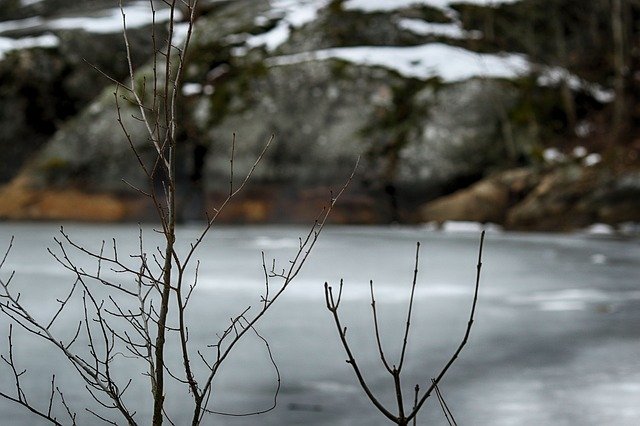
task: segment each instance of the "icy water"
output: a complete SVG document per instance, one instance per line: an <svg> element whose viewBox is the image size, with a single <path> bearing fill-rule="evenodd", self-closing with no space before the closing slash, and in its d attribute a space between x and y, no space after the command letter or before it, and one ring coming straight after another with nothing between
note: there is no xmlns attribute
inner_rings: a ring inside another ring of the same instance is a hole
<svg viewBox="0 0 640 426"><path fill-rule="evenodd" d="M445 398L459 425L640 425L640 240L599 236L487 233L476 322L467 346L440 386ZM435 376L462 339L471 305L479 236L478 232L450 233L407 227L330 227L325 230L301 275L259 326L259 331L269 342L283 380L276 410L257 417L209 416L203 424L228 425L386 425L388 421L367 401L347 363L324 299L323 282L335 285L344 278L342 313L352 347L372 390L384 404L396 409L391 379L381 365L373 337L368 281L374 279L385 353L395 362L402 336L411 281L416 241L421 241L420 269L404 377L405 395L410 395L416 383L424 387ZM197 255L201 261L198 288L189 313L191 343L205 351L213 336L227 327L229 317L252 305L257 307L264 284L260 252L264 251L268 262L275 257L282 266L295 251L304 227L224 227L216 229ZM0 244L5 247L11 234L17 238L2 275L5 279L11 269L16 271L15 285L22 293L22 300L40 318L50 318L73 279L45 251L55 245L56 225L0 224ZM212 410L238 412L268 408L276 386L275 373L259 340L251 336L227 362L215 383ZM16 361L26 372L21 379L30 399L45 409L53 371L69 403L81 418L80 424L101 424L83 410L92 403L66 361L45 345L15 330ZM67 231L87 247L98 248L101 239L118 240L120 256L137 251L138 232L135 226L66 225ZM126 399L145 425L150 407L143 366L133 360L120 360L116 374L120 380L134 379ZM176 425L188 424L189 400L183 386L172 381L167 392L167 408ZM22 408L0 400L0 425L34 425L40 423ZM435 399L427 401L417 424L446 425L444 418ZM83 310L77 303L56 329L65 339L72 335ZM0 369L1 391L12 392L13 382L5 365ZM196 226L180 228L182 250L197 234ZM174 343L167 351L172 368L181 365ZM157 239L150 227L143 230L149 250ZM5 337L9 324L1 318L0 329ZM0 350L6 354L8 344L3 336ZM86 259L78 258L79 264L94 268Z"/></svg>

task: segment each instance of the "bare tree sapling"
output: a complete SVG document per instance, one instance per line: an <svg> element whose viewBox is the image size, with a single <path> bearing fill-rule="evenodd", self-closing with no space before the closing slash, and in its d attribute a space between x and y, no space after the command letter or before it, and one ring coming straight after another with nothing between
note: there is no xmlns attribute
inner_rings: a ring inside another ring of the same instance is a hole
<svg viewBox="0 0 640 426"><path fill-rule="evenodd" d="M74 280L64 295L58 298L54 314L46 320L38 319L13 285L14 272L7 277L0 276L0 311L10 322L6 350L1 357L13 378L13 390L0 388L0 396L22 406L38 417L57 425L78 423L78 415L73 406L77 401L66 400L53 375L47 385L50 389L48 401L35 401L29 398L23 384L24 374L15 355L14 328L18 327L47 343L64 356L83 381L94 407L82 407L83 411L108 424L174 424L167 409L167 382L171 380L181 384L192 401L190 416L192 425L201 424L204 416L216 412L209 407L213 396L212 383L223 364L247 335L253 334L265 345L273 362L269 346L255 327L299 274L317 240L336 201L348 183L332 196L307 233L299 239L299 246L283 268L274 260L268 263L263 252L264 291L255 307L248 306L229 319L228 324L215 324L210 331L208 352L196 349L189 337L188 309L197 287L199 264L196 253L224 209L245 186L273 140L272 135L244 178L236 182L234 172L235 134L232 140L229 161L229 186L227 195L218 207L207 213L205 223L199 234L185 250L178 247L176 165L179 91L186 64L186 56L194 27L197 0L148 1L153 19L151 34L153 48L151 80L140 79L133 65L125 9L120 1L129 77L127 82L112 81L115 85L114 96L118 122L145 178L146 187L131 186L154 206L159 224L157 231L163 243L148 250L142 227L135 231L139 242L137 252L122 256L117 240L103 241L96 250L76 241L63 227L50 252L60 265L73 274ZM121 378L117 365L130 359L142 362L153 405L149 419L140 416L141 407L132 407L126 393L137 377ZM82 314L70 339L60 328L60 319L73 306L81 306ZM138 112L132 117L144 127L146 141L135 140L128 124L131 117L124 116L123 102L134 105ZM169 9L168 34L166 40L157 39L155 17L158 4ZM166 359L169 346L179 348L181 366L177 368ZM186 16L186 30L181 40L176 36L181 9ZM275 407L280 375L272 405L243 415L263 413ZM78 255L94 263L94 269L90 270L78 262ZM4 266L13 244L12 239L0 265Z"/></svg>
<svg viewBox="0 0 640 426"><path fill-rule="evenodd" d="M373 281L369 282L373 325L378 354L384 368L392 378L397 407L395 410L385 406L374 394L363 374L352 348L347 338L347 327L342 324L339 313L343 287L343 283L341 279L337 293L334 294L333 287L325 282L325 298L326 306L333 318L339 338L347 356L346 361L354 371L361 388L373 405L391 422L400 426L416 425L419 412L428 398L435 392L447 422L451 425L456 425L455 420L440 391L439 384L452 365L459 356L468 341L473 323L477 304L482 262L482 252L485 232L483 230L480 240L474 294L466 329L461 342L448 360L426 388L422 391L418 383L413 389L413 403L410 407L403 392L402 376L409 336L418 271L420 242L416 247L415 261L408 309L399 359L397 363L391 363L383 348L380 335L379 323Z"/></svg>

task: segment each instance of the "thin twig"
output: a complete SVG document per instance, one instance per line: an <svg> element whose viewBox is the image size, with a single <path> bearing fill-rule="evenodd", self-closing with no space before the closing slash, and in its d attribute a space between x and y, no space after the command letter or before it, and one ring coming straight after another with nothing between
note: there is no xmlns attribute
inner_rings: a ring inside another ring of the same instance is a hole
<svg viewBox="0 0 640 426"><path fill-rule="evenodd" d="M457 426L457 424L450 409L449 408L442 394L438 385L436 384L434 379L432 379L432 383L435 387L435 392L440 406L447 421L450 426Z"/></svg>
<svg viewBox="0 0 640 426"><path fill-rule="evenodd" d="M474 294L473 300L467 325L463 338L457 349L433 381L431 385L422 397L411 414L406 418L410 420L414 417L439 383L452 365L456 360L468 341L474 320L474 317L477 304L480 282L480 276L482 265L482 257L485 232L484 229L481 234L478 255L478 260L476 268L476 276Z"/></svg>

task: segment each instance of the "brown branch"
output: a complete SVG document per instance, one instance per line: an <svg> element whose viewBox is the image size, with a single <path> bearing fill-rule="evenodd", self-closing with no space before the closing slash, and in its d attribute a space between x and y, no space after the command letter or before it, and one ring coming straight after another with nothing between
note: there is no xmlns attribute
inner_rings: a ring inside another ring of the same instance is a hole
<svg viewBox="0 0 640 426"><path fill-rule="evenodd" d="M391 367L388 363L385 356L382 346L379 330L375 297L374 292L373 280L370 280L370 292L372 313L373 319L376 342L381 360L386 370L391 374L393 374L393 371Z"/></svg>
<svg viewBox="0 0 640 426"><path fill-rule="evenodd" d="M416 286L418 273L419 257L420 244L418 241L416 244L416 250L414 268L412 284L408 310L406 323L405 330L400 358L399 363L397 369L399 373L402 368L404 362L410 327L411 318Z"/></svg>
<svg viewBox="0 0 640 426"><path fill-rule="evenodd" d="M449 426L457 426L457 424L450 409L449 408L442 394L438 385L436 384L434 379L432 379L432 383L435 387L435 392L441 408Z"/></svg>
<svg viewBox="0 0 640 426"><path fill-rule="evenodd" d="M390 412L379 402L370 389L362 374L355 358L353 355L346 337L347 328L342 326L339 318L338 311L340 303L343 285L343 281L341 279L339 290L338 297L334 298L332 287L325 283L325 295L326 307L332 314L341 341L347 355L347 359L346 362L351 366L354 371L363 390L373 404L384 415L392 421L397 422L397 417Z"/></svg>
<svg viewBox="0 0 640 426"><path fill-rule="evenodd" d="M483 230L480 240L474 295L468 323L463 339L454 353L435 379L432 379L432 384L421 398L419 396L420 388L417 384L414 389L414 400L412 409L409 415L405 416L404 399L402 392L401 371L405 360L406 350L408 344L418 271L420 243L416 244L415 262L407 315L400 357L398 365L389 366L382 347L377 315L376 303L373 286L373 281L370 281L370 291L375 337L379 355L385 368L392 375L398 410L397 416L380 403L374 395L366 381L354 356L346 337L347 328L342 326L339 316L339 307L344 283L341 279L337 300L333 294L332 287L325 283L325 300L327 309L331 312L343 347L347 355L347 362L353 370L362 389L373 404L379 411L393 422L401 426L405 426L412 422L414 426L417 422L417 415L426 400L435 389L447 420L451 425L455 425L455 421L438 388L438 384L461 352L468 340L473 322L478 298L482 255L485 232Z"/></svg>
<svg viewBox="0 0 640 426"><path fill-rule="evenodd" d="M41 418L55 425L63 425L52 414L52 409L55 393L54 395L53 389L55 381L55 376L53 376L51 384L52 390L49 398L47 411L41 411L29 402L22 386L20 379L26 372L26 370L18 371L15 363L13 349L13 325L9 324L8 343L8 356L0 355L0 357L9 367L13 375L16 393L16 396L10 395L0 390L0 397L18 404L24 407L31 412ZM4 259L0 262L0 266L4 263Z"/></svg>
<svg viewBox="0 0 640 426"><path fill-rule="evenodd" d="M269 412L275 409L277 405L277 400L281 387L281 374L272 352L271 348L267 340L253 327L243 318L246 323L246 327L249 327L262 342L265 346L271 364L276 374L276 388L274 392L272 404L267 408L250 412L242 413L234 413L212 410L204 408L203 411L210 414L214 414L233 417L242 417L253 416ZM203 405L206 407L206 404Z"/></svg>
<svg viewBox="0 0 640 426"><path fill-rule="evenodd" d="M414 411L416 407L418 402L420 388L419 384L416 384L414 390L414 398L413 409ZM413 419L413 426L416 426L417 424L417 414L416 414Z"/></svg>
<svg viewBox="0 0 640 426"><path fill-rule="evenodd" d="M476 276L474 294L472 305L466 329L462 340L457 349L433 381L431 385L422 397L411 414L407 418L407 420L411 420L417 413L447 372L452 365L456 360L467 343L471 330L474 321L474 317L477 303L480 281L480 276L482 264L482 257L485 231L482 231L480 239L478 258L476 269Z"/></svg>

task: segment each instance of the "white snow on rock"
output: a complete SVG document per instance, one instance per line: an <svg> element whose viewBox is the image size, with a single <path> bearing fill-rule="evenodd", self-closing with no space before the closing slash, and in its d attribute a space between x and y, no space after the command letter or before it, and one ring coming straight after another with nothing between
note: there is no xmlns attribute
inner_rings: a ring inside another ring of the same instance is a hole
<svg viewBox="0 0 640 426"><path fill-rule="evenodd" d="M191 96L196 95L202 93L203 89L202 85L198 83L184 83L182 86L182 94L185 96Z"/></svg>
<svg viewBox="0 0 640 426"><path fill-rule="evenodd" d="M45 35L34 37L26 37L17 39L2 37L0 37L0 60L4 59L5 54L10 51L39 47L50 48L58 46L59 38L52 34L43 34Z"/></svg>
<svg viewBox="0 0 640 426"><path fill-rule="evenodd" d="M405 18L398 21L397 24L400 29L409 31L419 35L431 35L447 37L453 39L476 39L481 38L482 34L478 31L466 31L462 29L459 23L433 23L418 19Z"/></svg>
<svg viewBox="0 0 640 426"><path fill-rule="evenodd" d="M602 161L602 157L600 154L596 153L592 153L588 155L583 159L583 164L588 167L590 167L594 166Z"/></svg>
<svg viewBox="0 0 640 426"><path fill-rule="evenodd" d="M0 22L0 34L11 31L20 30L24 30L28 29L35 28L42 26L45 22L42 18L38 17L32 17L30 18L22 19L18 20L4 21Z"/></svg>
<svg viewBox="0 0 640 426"><path fill-rule="evenodd" d="M123 28L122 10L118 7L98 12L92 16L84 16L62 17L47 20L40 17L35 17L18 20L0 22L0 34L13 31L40 29L45 30L66 30L81 29L88 32L104 34L121 32ZM52 34L46 34L39 36L18 38L0 37L0 61L8 51L38 47L54 47L59 45L59 38ZM148 1L138 1L124 7L124 11L127 28L138 28L153 24L153 19ZM174 26L174 44L180 43L185 37L187 24L180 23ZM167 22L171 18L169 9L156 9L155 23ZM175 19L181 19L180 13L176 10Z"/></svg>
<svg viewBox="0 0 640 426"><path fill-rule="evenodd" d="M122 31L123 27L122 11L118 6L98 12L92 16L77 16L61 17L48 20L38 17L10 21L0 22L0 33L11 31L39 28L54 30L61 30L80 29L93 33L117 33ZM153 24L153 19L150 6L148 1L139 1L123 7L127 28L138 28ZM159 23L170 21L170 9L164 8L156 9L155 22ZM175 19L181 19L180 13L176 10Z"/></svg>
<svg viewBox="0 0 640 426"><path fill-rule="evenodd" d="M538 79L538 84L542 86L556 86L565 81L571 89L575 91L585 91L590 94L593 98L602 103L608 103L614 100L614 91L609 89L605 89L600 85L586 81L572 74L568 70L558 67L548 67L541 70L542 71Z"/></svg>
<svg viewBox="0 0 640 426"><path fill-rule="evenodd" d="M543 156L544 160L548 163L558 163L563 162L566 160L566 156L562 153L556 148L554 147L550 147L552 148L548 148L543 151Z"/></svg>
<svg viewBox="0 0 640 426"><path fill-rule="evenodd" d="M542 86L556 86L562 82L567 82L573 91L585 91L602 103L610 102L613 98L613 92L597 84L586 81L559 67L549 67L530 63L526 55L515 53L491 54L478 53L441 43L432 43L419 46L373 46L339 47L272 58L266 61L271 65L286 65L318 60L339 59L361 65L378 66L394 70L406 77L425 79L439 77L445 82L455 82L477 77L514 79L535 72L538 76L538 84ZM446 9L452 3L471 3L486 6L493 6L505 3L513 3L520 0L349 0L342 4L345 9L355 9L367 11L390 11L413 5L424 5L441 8L450 14L451 23L433 23L418 19L398 19L397 26L401 29L423 35L431 34L456 39L470 39L483 37L480 31L464 31L453 9ZM272 0L270 11L256 19L258 23L279 19L273 29L259 35L246 35L244 45L232 49L233 56L244 56L250 49L263 46L271 53L289 39L293 28L298 28L316 19L319 11L329 4L329 0Z"/></svg>
<svg viewBox="0 0 640 426"><path fill-rule="evenodd" d="M587 149L583 146L576 146L572 151L572 156L575 158L581 158L585 157L588 153Z"/></svg>
<svg viewBox="0 0 640 426"><path fill-rule="evenodd" d="M272 66L287 65L319 60L338 59L361 65L378 66L394 70L403 76L424 79L439 77L446 82L460 81L475 77L502 78L513 78L529 73L529 63L524 55L516 54L480 54L461 48L439 43L424 44L426 45L403 47L373 46L333 48L271 58L266 62Z"/></svg>
<svg viewBox="0 0 640 426"><path fill-rule="evenodd" d="M247 47L252 48L263 46L269 51L273 51L288 40L291 31L289 25L285 20L281 20L274 28L267 32L257 35L248 37L246 41Z"/></svg>
<svg viewBox="0 0 640 426"><path fill-rule="evenodd" d="M172 43L174 46L178 46L184 43L188 34L189 24L188 22L182 22L180 23L175 23L173 29L173 34ZM194 29L192 27L192 32Z"/></svg>
<svg viewBox="0 0 640 426"><path fill-rule="evenodd" d="M496 6L505 3L514 3L521 0L348 0L343 4L344 10L357 10L365 12L380 12L397 10L413 6L427 6L442 9L447 9L450 4L461 3L475 4L485 6Z"/></svg>
<svg viewBox="0 0 640 426"><path fill-rule="evenodd" d="M123 20L120 8L113 8L103 11L99 16L85 17L65 17L52 20L48 22L47 27L53 29L80 29L94 33L114 33L121 32L123 28ZM140 1L126 6L123 9L127 28L137 28L146 26L152 24L153 19L149 3L145 1ZM155 22L167 22L170 18L170 9L161 9L156 11L155 18ZM176 18L181 18L176 11Z"/></svg>
<svg viewBox="0 0 640 426"><path fill-rule="evenodd" d="M450 2L447 0L397 0L393 1L385 0L348 0L342 4L345 10L356 10L366 12L386 12L405 8L416 5L424 5L439 8L447 8Z"/></svg>
<svg viewBox="0 0 640 426"><path fill-rule="evenodd" d="M257 18L257 22L268 21L270 17L279 17L280 19L274 28L264 33L248 37L246 42L247 48L252 48L260 46L264 46L268 51L272 51L287 41L291 32L291 28L299 28L316 19L319 10L327 6L330 0L275 0L271 2L272 9L269 12L269 16L265 17L261 16Z"/></svg>

